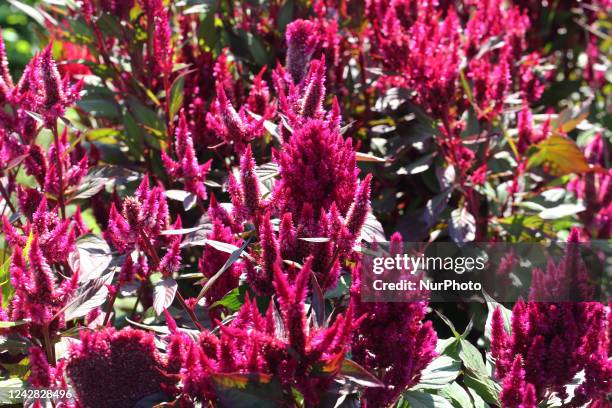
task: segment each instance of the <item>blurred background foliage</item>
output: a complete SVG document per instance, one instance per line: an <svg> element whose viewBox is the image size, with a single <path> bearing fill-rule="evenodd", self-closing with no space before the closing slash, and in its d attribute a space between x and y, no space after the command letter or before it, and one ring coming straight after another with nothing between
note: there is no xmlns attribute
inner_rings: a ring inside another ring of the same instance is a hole
<svg viewBox="0 0 612 408"><path fill-rule="evenodd" d="M11 2L4 0L0 4L0 27L2 27L2 34L7 50L8 58L10 62L10 68L13 78L19 78L26 64L40 48L40 26L34 21L23 11L14 6ZM37 0L23 0L21 4L28 5L35 5Z"/></svg>

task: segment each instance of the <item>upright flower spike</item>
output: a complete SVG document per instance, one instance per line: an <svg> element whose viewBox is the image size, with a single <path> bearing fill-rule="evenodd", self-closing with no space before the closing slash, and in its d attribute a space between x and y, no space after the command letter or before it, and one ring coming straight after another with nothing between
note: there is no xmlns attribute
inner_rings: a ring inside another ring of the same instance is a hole
<svg viewBox="0 0 612 408"><path fill-rule="evenodd" d="M347 214L346 220L346 224L348 231L352 236L353 240L356 240L365 222L370 209L371 174L368 174L364 180L359 185L359 186L355 192L354 200Z"/></svg>
<svg viewBox="0 0 612 408"><path fill-rule="evenodd" d="M350 139L344 140L337 129L330 129L325 122L315 119L307 119L303 126L294 129L294 133L288 141L284 143L281 150L276 152L274 157L279 166L280 180L275 186L274 199L281 213L291 212L295 215L301 214L306 203L313 206L314 215L318 217L322 209L328 210L334 201L341 213L346 214L352 202L357 185L357 170L355 155Z"/></svg>
<svg viewBox="0 0 612 408"><path fill-rule="evenodd" d="M227 96L222 82L217 81L216 87L217 93L217 98L211 106L211 110L206 117L207 125L228 143L234 143L238 152L242 152L247 144L255 138L263 135L263 120L256 120L246 113L242 108L238 113Z"/></svg>
<svg viewBox="0 0 612 408"><path fill-rule="evenodd" d="M521 356L517 355L515 358L511 368L503 383L503 388L500 397L504 407L511 408L518 408L524 394L525 388L525 383L524 379L525 373L522 366L523 362Z"/></svg>
<svg viewBox="0 0 612 408"><path fill-rule="evenodd" d="M300 115L306 118L319 118L323 113L323 101L325 97L325 77L326 71L324 55L320 60L313 61L311 65L307 76L305 80L303 95L300 104Z"/></svg>
<svg viewBox="0 0 612 408"><path fill-rule="evenodd" d="M244 205L248 212L248 216L255 220L260 215L261 197L259 186L259 181L255 171L256 164L252 152L250 144L241 158L240 165L240 172L244 201Z"/></svg>
<svg viewBox="0 0 612 408"><path fill-rule="evenodd" d="M436 355L435 349L437 337L430 322L423 322L428 308L427 302L420 299L413 302L361 302L361 273L359 265L353 271L353 283L351 289L351 300L355 306L354 315L364 317L356 331L352 343L352 359L374 374L385 384L385 388L369 388L363 393L362 400L367 406L383 407L396 400L403 390L408 389L419 382L422 371ZM391 239L393 252L389 253L392 257L403 253L402 236L396 232Z"/></svg>
<svg viewBox="0 0 612 408"><path fill-rule="evenodd" d="M13 87L13 83L12 78L10 74L6 52L5 45L2 36L2 30L0 30L0 104L6 103L10 99Z"/></svg>
<svg viewBox="0 0 612 408"><path fill-rule="evenodd" d="M278 241L277 241L270 218L270 213L266 212L261 222L259 232L260 240L260 244L262 248L262 269L264 274L267 275L268 279L272 278L274 268L279 266L281 260Z"/></svg>
<svg viewBox="0 0 612 408"><path fill-rule="evenodd" d="M263 78L263 74L265 73L267 67L265 65L255 77L248 97L246 105L248 110L260 116L265 119L270 119L275 113L275 107L270 98L270 94L268 86Z"/></svg>
<svg viewBox="0 0 612 408"><path fill-rule="evenodd" d="M40 73L43 85L44 95L43 105L44 111L48 120L55 119L63 114L67 104L64 93L64 87L55 62L52 57L51 53L52 47L50 43L40 55Z"/></svg>
<svg viewBox="0 0 612 408"><path fill-rule="evenodd" d="M0 78L9 89L13 89L13 81L10 73L8 60L6 52L6 47L3 38L2 31L0 28Z"/></svg>
<svg viewBox="0 0 612 408"><path fill-rule="evenodd" d="M316 45L316 38L313 34L314 30L314 24L306 20L297 20L287 25L285 35L287 46L287 52L285 66L292 79L295 84L300 84L305 75L308 66Z"/></svg>
<svg viewBox="0 0 612 408"><path fill-rule="evenodd" d="M162 159L170 176L176 179L182 179L186 190L196 195L204 201L207 197L206 189L204 183L210 169L212 161L210 160L200 166L198 163L191 134L188 128L187 122L185 117L184 110L181 110L179 117L179 124L176 130L176 134L174 142L174 150L178 161L174 161L164 152L162 152Z"/></svg>

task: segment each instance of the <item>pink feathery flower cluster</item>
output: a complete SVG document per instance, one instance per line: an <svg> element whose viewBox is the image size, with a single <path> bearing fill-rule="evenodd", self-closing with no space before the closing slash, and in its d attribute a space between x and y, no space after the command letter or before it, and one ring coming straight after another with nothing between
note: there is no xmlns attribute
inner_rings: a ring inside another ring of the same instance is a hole
<svg viewBox="0 0 612 408"><path fill-rule="evenodd" d="M33 236L25 250L15 245L10 265L11 283L15 289L10 306L10 317L15 321L29 319L36 328L46 327L53 322L56 327L62 327L64 323L61 314L57 315L69 299L78 285L78 274L73 274L71 278L59 282L52 269L50 263L43 254L38 236Z"/></svg>
<svg viewBox="0 0 612 408"><path fill-rule="evenodd" d="M295 84L301 83L306 74L311 58L315 50L317 39L314 33L314 24L306 20L296 20L287 26L285 34L287 49L285 64L286 69Z"/></svg>
<svg viewBox="0 0 612 408"><path fill-rule="evenodd" d="M569 407L580 407L589 402L605 401L606 396L612 389L612 363L608 358L607 316L604 305L596 302L576 302L576 295L569 294L570 298L564 297L564 291L582 292L581 296L587 296L584 284L588 281L584 266L577 255L578 230L574 229L570 237L568 254L559 266L549 265L547 277L541 277L541 272L535 274L529 302L521 300L515 304L512 312L511 333L505 331L503 318L499 307L494 312L491 325L491 351L495 361L495 375L504 383L500 397L505 407L516 408L521 406L523 396L528 392L533 392L538 403L554 393ZM569 397L566 387L582 369L586 378L575 390L573 397ZM547 295L560 299L562 303L539 301Z"/></svg>
<svg viewBox="0 0 612 408"><path fill-rule="evenodd" d="M148 177L145 177L133 195L123 201L121 213L118 211L114 203L111 204L108 227L104 234L106 239L116 247L119 252L126 254L125 261L120 273L120 284L130 282L136 275L146 279L154 269L159 270L166 276L170 276L180 268L180 235L172 236L162 235L163 231L170 229L170 219L166 200L163 188L159 186L150 188ZM161 260L156 250L165 245L169 246L167 252ZM181 221L178 217L172 229L181 229ZM135 255L136 259L131 258Z"/></svg>
<svg viewBox="0 0 612 408"><path fill-rule="evenodd" d="M84 406L94 408L119 407L133 407L141 398L163 391L172 391L176 380L165 373L165 364L161 356L157 351L153 335L144 331L127 328L117 332L113 327L97 331L81 330L80 341L71 345L68 360L65 368L66 374L75 390L79 401Z"/></svg>
<svg viewBox="0 0 612 408"><path fill-rule="evenodd" d="M309 119L300 127L294 130L289 140L284 143L281 150L275 152L275 161L279 164L280 180L274 192L275 201L281 213L290 212L299 217L303 210L305 205L309 205L316 218L322 210L328 210L334 202L342 214L346 214L353 200L354 194L358 184L358 171L351 139L344 139L340 134L338 129L329 127L327 122L317 119Z"/></svg>
<svg viewBox="0 0 612 408"><path fill-rule="evenodd" d="M70 85L67 79L61 80L56 64L51 55L52 43L39 54L35 55L27 65L19 82L14 86L9 70L4 43L0 35L0 104L9 104L13 109L4 109L0 114L0 124L8 136L1 136L6 140L2 143L14 146L9 150L4 147L4 154L13 153L6 163L28 153L28 147L33 148L33 142L39 130L39 123L32 115L39 114L48 124L63 115L66 108L71 105L79 99L83 83L79 82L74 85ZM15 145L21 145L21 149L15 149Z"/></svg>
<svg viewBox="0 0 612 408"><path fill-rule="evenodd" d="M358 322L354 318L351 307L337 317L329 327L318 327L309 325L304 303L311 274L310 262L306 262L300 271L291 271L287 274L276 267L274 274L274 285L280 309L276 309L275 303L271 302L265 315L261 315L255 302L247 299L234 320L226 326L220 325L221 334L219 338L206 331L202 332L197 343L182 333L174 331L170 338L168 364L181 375L185 393L201 401L217 401L213 382L223 374L240 374L258 373L260 377L272 374L289 394L292 387L298 388L308 403L316 404L338 373L339 365L348 350L351 334Z"/></svg>
<svg viewBox="0 0 612 408"><path fill-rule="evenodd" d="M351 298L355 304L355 316L365 316L353 338L351 353L353 359L375 375L385 384L385 388L368 388L362 396L363 407L378 407L387 406L398 398L401 393L419 382L422 371L436 355L435 349L437 336L430 322L423 322L428 306L427 301L421 299L411 302L362 302L360 294L361 286L360 268L358 266L353 274L353 284L351 290ZM403 253L403 238L398 232L391 237L389 256L394 256Z"/></svg>
<svg viewBox="0 0 612 408"><path fill-rule="evenodd" d="M217 79L217 97L211 106L206 118L207 126L227 143L233 143L236 150L239 153L243 152L247 144L254 139L263 135L263 119L256 119L247 112L244 106L237 111L228 97L222 82Z"/></svg>
<svg viewBox="0 0 612 408"><path fill-rule="evenodd" d="M69 253L74 250L77 230L85 227L76 225L76 228L71 225L73 221L69 220L62 220L58 217L56 207L50 211L48 208L48 202L44 196L36 195L36 199L40 200L36 209L31 215L26 224L21 227L22 231L21 233L10 223L6 217L3 218L3 231L7 240L11 246L24 248L26 246L30 236L37 241L43 255L49 263L62 263L67 261Z"/></svg>
<svg viewBox="0 0 612 408"><path fill-rule="evenodd" d="M211 160L199 166L193 144L193 140L186 121L184 111L181 111L179 118L179 124L176 131L174 146L174 151L178 161L174 161L167 153L162 152L162 159L170 176L176 180L182 180L186 191L193 193L203 200L207 198L206 189L204 183L211 166Z"/></svg>
<svg viewBox="0 0 612 408"><path fill-rule="evenodd" d="M171 42L172 30L170 24L170 12L169 8L165 6L163 0L139 0L139 3L147 18L148 29L152 36L152 48L147 50L147 62L151 73L156 74L169 75L172 70L173 43Z"/></svg>

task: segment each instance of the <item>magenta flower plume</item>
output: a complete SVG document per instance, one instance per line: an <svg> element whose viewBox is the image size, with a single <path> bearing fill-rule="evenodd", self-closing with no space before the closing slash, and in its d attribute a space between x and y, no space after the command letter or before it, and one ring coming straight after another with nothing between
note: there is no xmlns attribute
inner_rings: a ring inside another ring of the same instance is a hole
<svg viewBox="0 0 612 408"><path fill-rule="evenodd" d="M285 35L287 46L287 52L285 66L292 79L295 84L300 84L305 75L307 67L314 51L317 41L316 36L313 35L314 31L314 24L306 20L297 20L287 25Z"/></svg>
<svg viewBox="0 0 612 408"><path fill-rule="evenodd" d="M9 70L8 61L5 44L2 38L2 30L0 30L0 104L7 102L11 96L12 91L13 87L13 81Z"/></svg>
<svg viewBox="0 0 612 408"><path fill-rule="evenodd" d="M266 66L264 66L253 80L253 84L249 93L246 105L247 109L265 119L269 119L274 116L276 109L270 98L270 92L268 86L263 78L263 75L266 70Z"/></svg>
<svg viewBox="0 0 612 408"><path fill-rule="evenodd" d="M303 95L300 101L300 115L306 118L319 118L323 112L323 101L325 97L325 77L326 73L325 60L324 56L319 60L313 61L311 65L303 87Z"/></svg>
<svg viewBox="0 0 612 408"><path fill-rule="evenodd" d="M44 112L49 120L55 118L62 116L67 105L67 101L65 95L64 86L58 71L56 64L51 55L52 43L40 54L40 74L43 85L44 97L43 104Z"/></svg>
<svg viewBox="0 0 612 408"><path fill-rule="evenodd" d="M236 110L226 95L226 92L222 83L217 81L216 89L217 91L217 97L206 117L208 127L212 130L226 142L234 144L238 152L242 152L248 142L263 134L263 120L257 120L250 116L243 108L236 112Z"/></svg>
<svg viewBox="0 0 612 408"><path fill-rule="evenodd" d="M370 186L372 177L369 173L364 180L359 185L355 192L354 200L350 207L346 217L346 226L353 239L356 240L365 222L370 209L370 192L371 188Z"/></svg>
<svg viewBox="0 0 612 408"><path fill-rule="evenodd" d="M119 250L123 252L134 249L138 243L141 249L160 242L164 243L168 240L160 233L169 228L169 219L167 203L161 187L149 187L148 178L145 177L133 196L125 198L121 214L118 212L113 202L110 211L107 238Z"/></svg>
<svg viewBox="0 0 612 408"><path fill-rule="evenodd" d="M301 127L294 129L294 133L290 138L275 155L275 159L279 166L281 178L275 188L274 197L281 213L290 212L294 214L301 214L306 203L312 203L315 217L318 217L321 209L328 209L334 201L341 213L346 214L352 202L357 185L357 178L358 170L356 166L355 154L350 139L344 140L337 129L329 129L325 122L309 118Z"/></svg>
<svg viewBox="0 0 612 408"><path fill-rule="evenodd" d="M193 144L193 140L186 121L184 111L182 110L179 117L179 124L177 128L174 144L174 150L178 161L174 161L164 152L162 152L162 159L169 175L175 179L182 179L186 190L196 195L203 200L207 198L206 188L204 184L211 165L211 160L199 166Z"/></svg>
<svg viewBox="0 0 612 408"><path fill-rule="evenodd" d="M397 398L402 391L418 383L422 371L436 355L435 349L437 337L430 322L423 322L427 309L427 302L422 300L413 302L361 302L360 296L361 284L359 266L353 272L353 285L351 289L351 299L356 304L355 316L364 316L352 342L352 353L353 359L374 374L385 384L387 388L371 388L366 390L362 398L368 406L386 406ZM403 253L402 236L398 232L391 237L391 256Z"/></svg>
<svg viewBox="0 0 612 408"><path fill-rule="evenodd" d="M574 397L567 401L568 397L565 387L581 370L590 371L594 379L604 378L610 374L612 367L607 358L607 348L606 319L603 305L599 303L555 303L533 302L526 303L521 300L513 307L511 327L512 331L511 335L505 331L499 310L493 316L491 331L491 347L492 355L495 359L495 374L503 383L502 401L509 407L518 407L520 395L524 395L524 387L531 385L534 389L536 398L539 403L549 393L556 392L569 407L580 406L591 399L596 400L609 393L612 385L609 381L586 381L582 384L580 393L575 393ZM524 384L518 379L524 376Z"/></svg>
<svg viewBox="0 0 612 408"><path fill-rule="evenodd" d="M75 389L80 404L93 408L120 407L131 407L143 397L159 392L173 385L173 381L164 372L165 365L156 349L153 334L129 328L119 331L109 328L95 332L81 331L81 342L72 345L66 368L67 375Z"/></svg>

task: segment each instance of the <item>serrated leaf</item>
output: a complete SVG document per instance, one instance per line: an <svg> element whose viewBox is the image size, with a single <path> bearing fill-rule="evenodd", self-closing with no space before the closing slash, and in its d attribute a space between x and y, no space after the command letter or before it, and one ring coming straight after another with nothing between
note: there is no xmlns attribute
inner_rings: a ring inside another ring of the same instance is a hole
<svg viewBox="0 0 612 408"><path fill-rule="evenodd" d="M154 288L154 292L153 307L158 316L166 309L171 305L174 300L178 286L177 282L172 278L167 277L161 280L155 284Z"/></svg>
<svg viewBox="0 0 612 408"><path fill-rule="evenodd" d="M544 165L548 168L550 173L555 176L559 176L571 173L581 173L588 172L590 168L584 155L574 141L567 137L554 133L548 138L539 143L533 147L531 155L528 160L528 168Z"/></svg>
<svg viewBox="0 0 612 408"><path fill-rule="evenodd" d="M454 359L448 356L443 355L436 358L422 371L421 378L418 384L412 388L413 390L424 389L440 389L446 387L458 377L461 367L461 362Z"/></svg>

